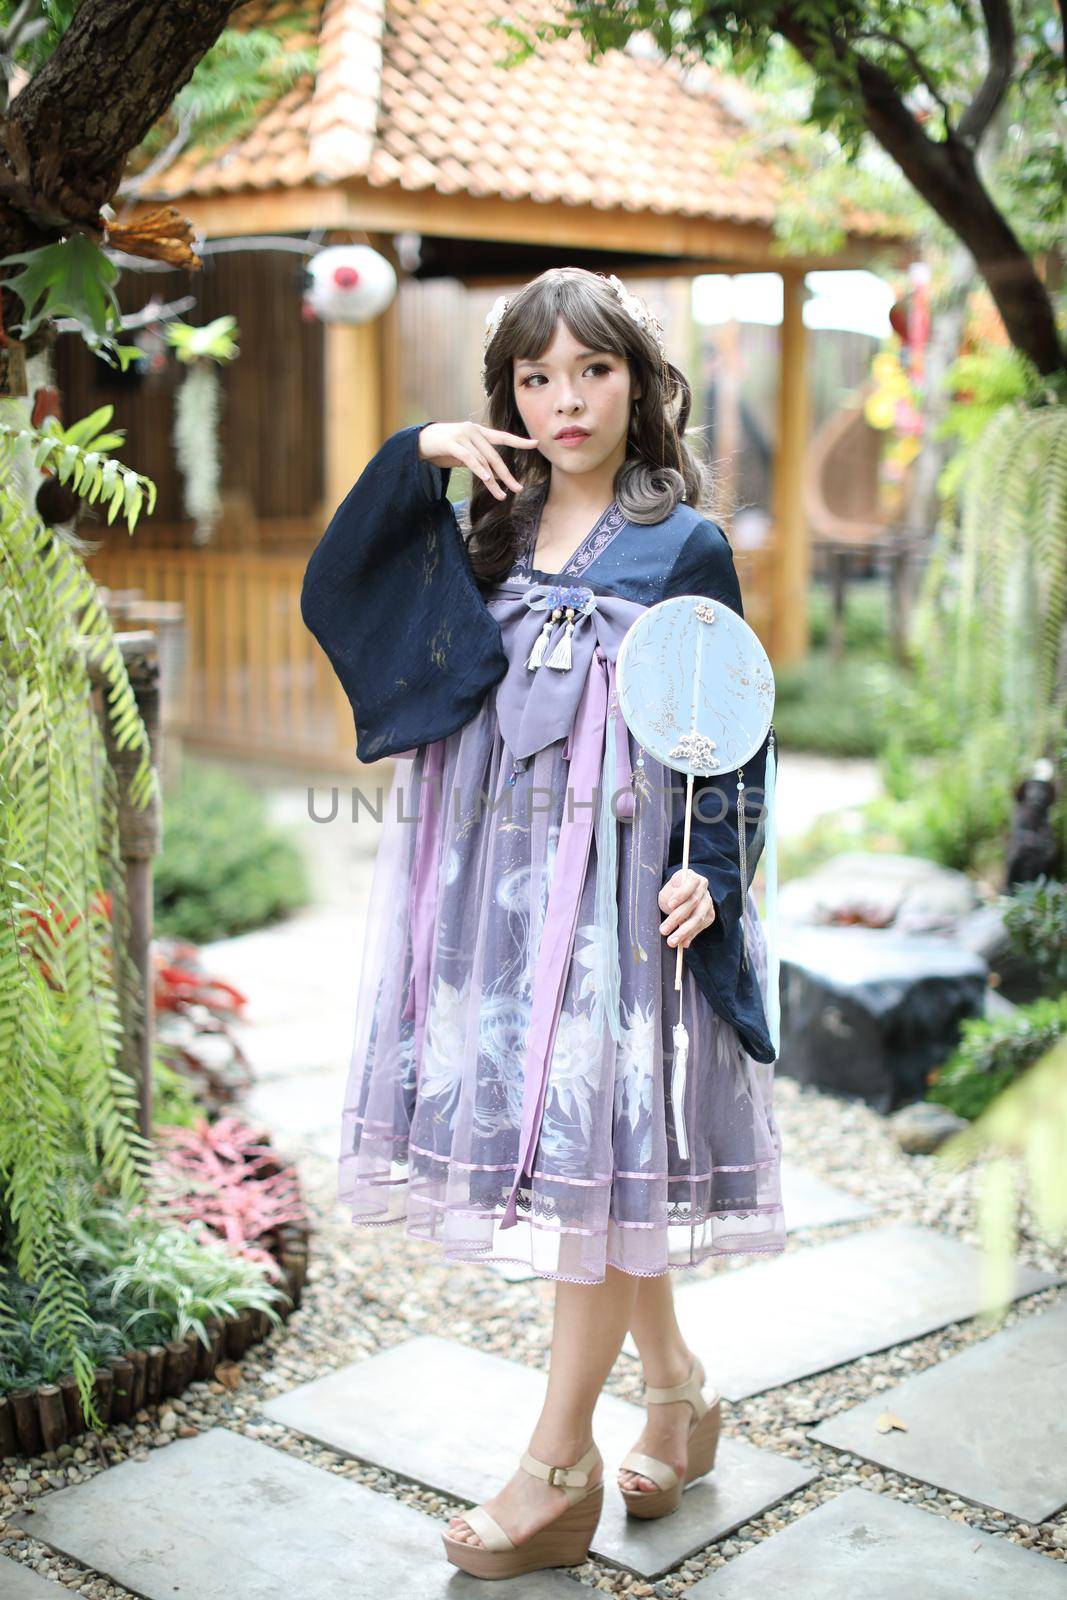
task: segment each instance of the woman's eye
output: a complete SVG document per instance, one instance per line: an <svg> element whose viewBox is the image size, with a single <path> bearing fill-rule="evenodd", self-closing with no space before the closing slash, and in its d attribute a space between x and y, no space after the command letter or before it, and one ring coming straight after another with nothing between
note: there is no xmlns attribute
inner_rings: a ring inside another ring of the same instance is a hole
<svg viewBox="0 0 1067 1600"><path fill-rule="evenodd" d="M589 364L585 370L587 372L597 370L604 372L609 372L612 370L609 364L602 362L594 362ZM542 377L545 375L535 373L526 378L521 381L520 386L524 387L530 386L535 378Z"/></svg>

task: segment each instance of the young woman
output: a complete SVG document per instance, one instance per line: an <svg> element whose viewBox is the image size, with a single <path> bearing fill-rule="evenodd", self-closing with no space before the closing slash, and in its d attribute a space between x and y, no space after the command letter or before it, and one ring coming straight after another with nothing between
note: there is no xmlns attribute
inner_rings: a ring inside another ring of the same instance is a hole
<svg viewBox="0 0 1067 1600"><path fill-rule="evenodd" d="M339 1191L358 1225L404 1224L407 1234L439 1243L449 1261L518 1261L557 1283L551 1365L544 1404L518 1470L489 1502L453 1520L444 1542L449 1560L477 1576L498 1577L585 1560L602 1504L604 1466L591 1432L593 1408L629 1328L641 1355L649 1415L617 1478L631 1513L649 1518L676 1509L683 1485L712 1467L721 1407L675 1321L670 1272L727 1252L779 1252L786 1244L772 1090L774 1053L766 1023L766 948L750 885L763 843L763 807L745 815L746 877L741 881L736 772L696 783L688 870L681 870L685 780L644 753L623 724L615 693L615 658L628 627L653 603L677 594L699 594L743 612L729 542L706 512L710 475L684 442L691 391L664 353L658 321L616 278L565 267L547 271L489 313L484 364L488 422L431 422L403 429L386 441L337 512L308 567L301 606L353 702L360 758L398 757L373 879L343 1130ZM677 947L685 948L682 1002L690 1043L684 1106L670 1096ZM455 468L470 468L474 490L457 517L445 493ZM771 731L743 778L760 803Z"/></svg>

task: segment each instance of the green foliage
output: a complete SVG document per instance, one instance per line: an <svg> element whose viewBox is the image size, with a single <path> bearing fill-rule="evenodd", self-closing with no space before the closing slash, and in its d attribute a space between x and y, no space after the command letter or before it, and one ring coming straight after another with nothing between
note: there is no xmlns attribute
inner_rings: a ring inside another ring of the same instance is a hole
<svg viewBox="0 0 1067 1600"><path fill-rule="evenodd" d="M815 751L844 757L873 756L879 752L886 735L883 700L887 678L894 676L881 662L848 655L841 664L835 664L825 651L811 653L804 661L776 672L775 711L774 722L784 748Z"/></svg>
<svg viewBox="0 0 1067 1600"><path fill-rule="evenodd" d="M1043 874L1036 881L1013 887L1011 894L1002 898L1004 924L1015 952L1034 966L1044 987L1054 995L1067 991L1067 884Z"/></svg>
<svg viewBox="0 0 1067 1600"><path fill-rule="evenodd" d="M85 1152L91 1153L99 1179L131 1204L143 1195L148 1150L137 1128L137 1097L119 1059L125 1021L137 1015L138 979L128 952L130 919L117 828L117 782L90 699L89 662L98 659L107 687L107 712L117 739L140 756L129 791L133 804L146 804L157 791L146 734L110 624L80 557L22 506L23 453L6 433L0 439L0 667L0 1182L5 1236L0 1243L22 1281L36 1286L33 1333L76 1377L90 1417L93 1368L87 1345L93 1326L83 1286L72 1269L68 1248L79 1205L72 1175ZM0 1274L0 1341L10 1316L9 1274Z"/></svg>
<svg viewBox="0 0 1067 1600"><path fill-rule="evenodd" d="M210 152L248 131L299 78L317 68L318 46L286 47L293 34L317 31L319 8L294 4L285 15L272 14L269 27L227 28L198 62L188 83L180 90L167 113L149 133L138 152L136 164L159 153L178 127L187 126L189 143Z"/></svg>
<svg viewBox="0 0 1067 1600"><path fill-rule="evenodd" d="M996 346L964 354L956 359L945 374L943 386L948 392L958 395L934 433L934 437L955 440L959 447L946 464L938 481L938 492L946 503L946 511L953 508L972 459L971 452L999 410L1017 400L1036 406L1044 399L1049 384L1022 353L1011 347Z"/></svg>
<svg viewBox="0 0 1067 1600"><path fill-rule="evenodd" d="M972 1119L981 1114L1006 1087L1013 1082L1067 1032L1067 995L1054 998L1044 997L1003 1016L965 1019L961 1025L961 1041L952 1056L939 1068L927 1092L927 1099L945 1106L963 1118Z"/></svg>
<svg viewBox="0 0 1067 1600"><path fill-rule="evenodd" d="M851 655L857 652L888 656L889 634L889 598L887 586L881 582L851 583L846 590L843 642L845 650ZM832 626L832 595L826 583L812 585L808 595L810 643L813 649L823 649L829 645Z"/></svg>
<svg viewBox="0 0 1067 1600"><path fill-rule="evenodd" d="M1017 1239L1015 1188L1018 1172L1027 1180L1034 1228L1055 1244L1067 1242L1067 1038L1061 1034L1056 1043L986 1108L970 1126L955 1133L935 1154L934 1161L948 1171L978 1165L977 1188L979 1234L983 1248L983 1298L987 1312L1002 1313L1011 1306L1018 1285L1014 1261Z"/></svg>
<svg viewBox="0 0 1067 1600"><path fill-rule="evenodd" d="M106 453L124 442L125 430L106 431L114 412L114 406L106 405L67 428L62 428L54 418L47 418L39 429L0 422L0 434L33 450L33 465L38 469L49 468L62 484L70 480L75 492L92 503L102 496L109 500L107 520L110 525L121 510L131 536L147 497L149 516L155 510L156 488L152 480L124 466Z"/></svg>
<svg viewBox="0 0 1067 1600"><path fill-rule="evenodd" d="M220 363L234 359L239 351L233 335L237 325L235 316L225 314L202 327L195 327L179 319L170 320L165 330L165 338L175 349L179 361L187 364L200 359L209 359Z"/></svg>
<svg viewBox="0 0 1067 1600"><path fill-rule="evenodd" d="M168 802L162 854L155 859L155 930L201 943L259 927L307 903L310 892L302 856L290 839L269 823L262 797L249 785L208 764L187 759L183 767L182 782Z"/></svg>
<svg viewBox="0 0 1067 1600"><path fill-rule="evenodd" d="M152 1076L152 1113L153 1133L163 1126L193 1127L204 1118L204 1108L197 1099L187 1076L170 1064L163 1052L155 1054Z"/></svg>
<svg viewBox="0 0 1067 1600"><path fill-rule="evenodd" d="M231 1252L199 1224L174 1225L111 1200L87 1207L83 1220L71 1227L70 1269L84 1296L89 1322L84 1351L94 1367L132 1348L141 1349L194 1333L207 1345L207 1318L225 1318L249 1308L262 1309L277 1327L281 1319L276 1306L283 1292L268 1283L260 1266ZM9 1274L7 1296L10 1309L0 1361L0 1390L58 1380L71 1368L65 1352L42 1340L37 1329L41 1289Z"/></svg>
<svg viewBox="0 0 1067 1600"><path fill-rule="evenodd" d="M114 290L120 269L91 239L77 232L58 242L0 258L0 268L22 263L23 271L3 278L3 287L18 294L26 309L26 317L13 330L16 336L26 340L44 320L67 316L75 320L86 343L100 357L125 371L130 361L141 355L138 347L117 345L116 337L121 331L121 311Z"/></svg>
<svg viewBox="0 0 1067 1600"><path fill-rule="evenodd" d="M1038 758L1050 759L1059 795L1051 817L1062 848L1067 848L1067 407L1053 403L1029 407L1017 400L997 409L963 449L954 470L959 504L950 503L938 529L913 619L914 690L891 712L893 728L885 763L886 788L902 807L900 826L905 836L929 837L935 858L962 867L1003 863L1014 788ZM981 404L992 404L1004 385L1033 381L1015 360L983 367ZM929 765L913 759L935 746ZM963 438L966 428L957 418L955 433Z"/></svg>
<svg viewBox="0 0 1067 1600"><path fill-rule="evenodd" d="M995 720L976 730L955 749L946 750L924 761L911 760L906 781L898 769L896 793L885 793L869 807L872 819L892 826L905 853L923 856L953 869L997 872L1004 855L1004 845L1010 823L1012 776L1017 748L1009 728Z"/></svg>

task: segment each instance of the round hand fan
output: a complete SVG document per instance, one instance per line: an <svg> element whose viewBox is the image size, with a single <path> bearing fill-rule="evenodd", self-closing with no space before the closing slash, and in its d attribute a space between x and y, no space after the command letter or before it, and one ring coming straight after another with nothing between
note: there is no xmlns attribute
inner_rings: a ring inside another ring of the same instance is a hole
<svg viewBox="0 0 1067 1600"><path fill-rule="evenodd" d="M683 868L688 868L694 776L709 777L738 769L761 748L771 724L775 693L773 672L765 649L752 628L726 604L687 594L654 604L633 623L621 643L615 668L619 710L636 740L661 764L687 775ZM671 1090L680 1154L687 1155L683 1110L689 1038L682 1018L680 994L679 1017L672 1030L675 1048ZM765 778L767 915L774 919L777 884L777 849L773 824L774 740L767 753ZM777 943L772 926L768 967L768 1024L777 1054L779 1026ZM747 881L744 776L739 770L737 808L743 939ZM684 947L678 946L674 988L681 992Z"/></svg>

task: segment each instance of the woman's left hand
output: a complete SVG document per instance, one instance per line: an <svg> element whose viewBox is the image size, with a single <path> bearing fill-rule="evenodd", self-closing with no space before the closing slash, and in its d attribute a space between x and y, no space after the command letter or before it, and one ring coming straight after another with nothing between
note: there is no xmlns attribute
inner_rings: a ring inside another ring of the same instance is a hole
<svg viewBox="0 0 1067 1600"><path fill-rule="evenodd" d="M661 924L660 930L671 946L686 948L696 935L714 922L716 913L707 878L691 868L679 868L659 892L658 902L661 910L669 913Z"/></svg>

